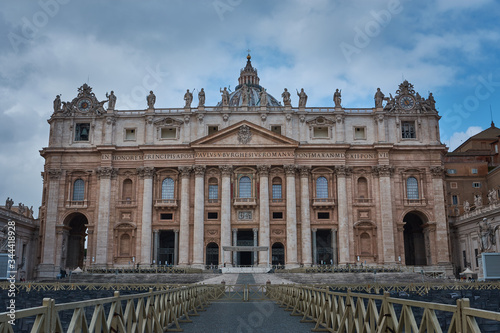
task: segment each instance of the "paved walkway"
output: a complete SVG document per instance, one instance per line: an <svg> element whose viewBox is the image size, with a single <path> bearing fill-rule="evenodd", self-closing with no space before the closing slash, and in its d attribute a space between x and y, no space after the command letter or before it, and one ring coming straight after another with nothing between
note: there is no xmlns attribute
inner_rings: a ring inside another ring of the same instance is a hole
<svg viewBox="0 0 500 333"><path fill-rule="evenodd" d="M290 312L279 307L275 302L268 300L256 300L247 302L231 299L223 300L212 302L205 312L200 312L200 317L191 317L193 323L180 323L185 332L241 333L277 333L281 332L294 333L310 332L315 325L311 323L299 323L302 317L298 316L290 316ZM286 283L290 281L277 278L269 274L224 274L222 278L218 277L213 279L203 281L200 283L217 283L218 278L225 281L227 285L234 284L265 284L268 279L273 283Z"/></svg>

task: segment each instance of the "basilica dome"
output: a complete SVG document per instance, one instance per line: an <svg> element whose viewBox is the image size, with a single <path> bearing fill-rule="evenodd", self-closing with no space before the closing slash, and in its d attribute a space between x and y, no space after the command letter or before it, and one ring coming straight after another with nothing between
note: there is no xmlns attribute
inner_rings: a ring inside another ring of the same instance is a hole
<svg viewBox="0 0 500 333"><path fill-rule="evenodd" d="M250 54L247 57L247 64L240 72L239 83L233 92L229 96L229 106L281 106L281 103L276 100L273 96L266 92L265 96L267 101L265 104L261 100L262 91L266 89L259 85L260 80L257 74L257 69L252 67ZM216 106L222 106L222 101L220 101Z"/></svg>

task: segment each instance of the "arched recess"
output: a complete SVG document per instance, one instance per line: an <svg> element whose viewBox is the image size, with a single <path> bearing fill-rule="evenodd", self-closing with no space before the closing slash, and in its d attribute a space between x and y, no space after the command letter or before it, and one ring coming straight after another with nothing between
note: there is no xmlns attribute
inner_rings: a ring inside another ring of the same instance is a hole
<svg viewBox="0 0 500 333"><path fill-rule="evenodd" d="M135 250L136 232L136 228L135 224L131 223L119 223L114 229L114 237L115 241L114 252L114 263L120 265L127 265L135 262Z"/></svg>
<svg viewBox="0 0 500 333"><path fill-rule="evenodd" d="M362 221L354 224L354 235L356 243L356 256L359 257L359 261L362 262L367 261L367 263L376 262L377 258L377 228L376 224L370 221Z"/></svg>
<svg viewBox="0 0 500 333"><path fill-rule="evenodd" d="M284 245L280 242L274 242L272 246L272 264L273 266L280 265L284 265L285 263L285 254Z"/></svg>
<svg viewBox="0 0 500 333"><path fill-rule="evenodd" d="M213 265L216 266L219 264L219 248L218 244L214 242L211 242L207 244L206 249L206 265L209 266Z"/></svg>
<svg viewBox="0 0 500 333"><path fill-rule="evenodd" d="M419 211L410 211L404 216L403 221L405 224L403 229L405 260L405 264L408 265L424 266L429 264L427 258L430 255L429 250L430 246L424 234L424 225L427 221L427 217Z"/></svg>
<svg viewBox="0 0 500 333"><path fill-rule="evenodd" d="M62 268L74 269L78 267L82 268L84 264L84 260L86 256L86 243L88 219L83 213L72 213L65 218L64 223L66 227L66 237L63 238L62 243Z"/></svg>

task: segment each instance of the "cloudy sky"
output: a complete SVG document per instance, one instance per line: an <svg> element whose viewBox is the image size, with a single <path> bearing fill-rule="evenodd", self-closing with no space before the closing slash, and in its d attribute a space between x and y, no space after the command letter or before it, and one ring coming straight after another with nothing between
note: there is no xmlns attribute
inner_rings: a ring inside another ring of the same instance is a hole
<svg viewBox="0 0 500 333"><path fill-rule="evenodd" d="M441 141L453 149L469 136L491 126L490 105L495 122L499 125L500 95L500 28L498 18L500 4L493 0L377 1L289 0L283 1L251 0L133 1L20 0L2 2L0 9L0 97L3 103L0 111L0 201L10 197L36 209L40 204L42 182L40 176L44 161L39 152L48 142L49 127L47 121L52 112L52 102L57 94L62 94L62 101L72 100L83 83L89 83L99 100L104 100L106 92L113 90L118 98L116 109L144 109L146 92L153 89L157 97L156 107L182 107L184 90L205 87L208 105L215 105L220 98L219 87L234 88L249 48L254 67L258 68L261 83L274 97L279 97L285 86L292 91L303 87L309 96L308 106L333 106L332 95L336 88L342 89L343 107L371 107L377 86L387 95L396 91L403 78L414 84L415 90L425 97L432 91L441 119ZM298 105L295 95L292 104Z"/></svg>

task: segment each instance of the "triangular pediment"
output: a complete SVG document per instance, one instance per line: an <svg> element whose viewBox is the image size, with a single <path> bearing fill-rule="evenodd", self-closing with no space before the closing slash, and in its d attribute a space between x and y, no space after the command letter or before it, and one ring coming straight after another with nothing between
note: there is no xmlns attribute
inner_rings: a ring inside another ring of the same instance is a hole
<svg viewBox="0 0 500 333"><path fill-rule="evenodd" d="M224 147L267 146L282 146L295 147L299 146L297 141L271 131L245 120L244 120L212 134L199 139L191 143L191 147L204 147L211 146Z"/></svg>

